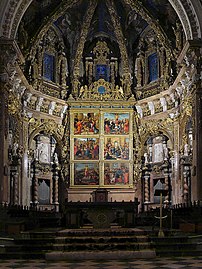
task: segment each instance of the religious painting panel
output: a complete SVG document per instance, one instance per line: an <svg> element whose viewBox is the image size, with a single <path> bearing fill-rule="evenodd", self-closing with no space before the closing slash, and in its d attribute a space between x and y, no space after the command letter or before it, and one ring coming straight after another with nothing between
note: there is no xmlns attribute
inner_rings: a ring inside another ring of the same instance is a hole
<svg viewBox="0 0 202 269"><path fill-rule="evenodd" d="M150 82L154 81L158 79L158 58L157 53L152 53L154 54L149 55L148 59L149 75L149 82Z"/></svg>
<svg viewBox="0 0 202 269"><path fill-rule="evenodd" d="M107 160L129 160L129 138L127 138L123 136L115 136L117 137L112 136L110 137L105 137L104 140L104 159Z"/></svg>
<svg viewBox="0 0 202 269"><path fill-rule="evenodd" d="M43 77L46 79L51 80L49 81L54 81L54 71L55 57L53 55L46 53L44 53L43 66Z"/></svg>
<svg viewBox="0 0 202 269"><path fill-rule="evenodd" d="M129 183L129 164L127 163L120 162L116 162L114 163L104 163L104 185L111 185L115 186L124 185L128 185Z"/></svg>
<svg viewBox="0 0 202 269"><path fill-rule="evenodd" d="M96 80L103 79L106 81L109 81L109 69L107 65L96 65Z"/></svg>
<svg viewBox="0 0 202 269"><path fill-rule="evenodd" d="M85 163L75 163L74 166L74 185L99 185L99 167L97 162L95 163L91 163L87 162Z"/></svg>
<svg viewBox="0 0 202 269"><path fill-rule="evenodd" d="M104 133L107 134L114 134L118 135L118 134L122 135L129 134L129 113L104 113Z"/></svg>
<svg viewBox="0 0 202 269"><path fill-rule="evenodd" d="M99 114L97 113L90 113L92 112L86 113L82 113L82 112L80 113L74 113L74 135L83 135L94 134L98 134L99 132Z"/></svg>
<svg viewBox="0 0 202 269"><path fill-rule="evenodd" d="M74 160L98 160L99 158L99 139L97 138L82 138L78 137L80 138L74 138Z"/></svg>

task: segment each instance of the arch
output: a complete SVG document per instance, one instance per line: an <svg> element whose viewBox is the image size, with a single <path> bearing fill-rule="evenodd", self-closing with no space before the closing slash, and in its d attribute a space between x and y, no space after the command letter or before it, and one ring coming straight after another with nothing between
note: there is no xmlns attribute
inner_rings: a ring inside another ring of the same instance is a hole
<svg viewBox="0 0 202 269"><path fill-rule="evenodd" d="M189 18L184 7L180 1L178 0L169 0L170 3L174 9L178 16L180 20L183 27L185 33L186 39L187 40L193 39L193 35L191 27L191 22L190 24Z"/></svg>
<svg viewBox="0 0 202 269"><path fill-rule="evenodd" d="M176 12L182 24L186 37L187 40L194 39L200 39L202 35L201 30L202 32L202 23L200 11L201 11L202 5L200 1L198 0L185 0L181 1L177 0L169 0L170 3Z"/></svg>
<svg viewBox="0 0 202 269"><path fill-rule="evenodd" d="M18 27L23 16L27 9L33 1L34 0L8 0L8 3L6 7L4 2L0 3L0 10L2 7L3 11L2 10L3 18L0 26L0 36L2 36L6 38L10 38L15 39L17 33ZM61 3L58 8L56 12L52 15L48 22L49 22L49 24L59 16L65 10L73 5L77 3L77 0L73 0L69 1L66 1Z"/></svg>
<svg viewBox="0 0 202 269"><path fill-rule="evenodd" d="M165 129L160 126L158 129L159 130L151 131L153 130L148 130L142 137L142 145L145 145L146 142L150 135L151 136L157 136L161 134L162 136L162 134L166 136L169 140L172 146L173 149L174 145L174 140L171 134ZM143 147L142 150L143 152Z"/></svg>
<svg viewBox="0 0 202 269"><path fill-rule="evenodd" d="M8 3L5 10L4 10L1 28L0 27L1 31L0 36L3 36L9 38L13 38L13 40L16 36L16 33L20 22L24 14L29 6L33 1L34 0L17 0L11 1L13 0L8 0ZM1 4L0 6L1 8Z"/></svg>
<svg viewBox="0 0 202 269"><path fill-rule="evenodd" d="M30 148L31 144L31 142L34 138L35 137L41 133L39 132L45 131L43 132L47 133L47 129L46 131L43 125L41 126L40 126L36 129L29 135L28 142L28 148ZM58 146L61 147L61 140L62 140L57 133L51 132L48 133L48 134L53 136L56 141Z"/></svg>

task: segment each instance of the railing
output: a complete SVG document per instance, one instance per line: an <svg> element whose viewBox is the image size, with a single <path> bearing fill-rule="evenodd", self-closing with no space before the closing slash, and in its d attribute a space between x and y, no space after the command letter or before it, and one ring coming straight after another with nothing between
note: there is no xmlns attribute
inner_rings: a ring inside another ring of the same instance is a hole
<svg viewBox="0 0 202 269"><path fill-rule="evenodd" d="M0 204L0 223L3 225L0 225L0 232L6 232L8 225L16 225L19 223L24 224L23 229L27 230L28 229L33 229L39 227L48 227L59 226L61 222L61 214L54 211L42 211L40 208L36 207L32 207L17 205L12 205L4 203Z"/></svg>

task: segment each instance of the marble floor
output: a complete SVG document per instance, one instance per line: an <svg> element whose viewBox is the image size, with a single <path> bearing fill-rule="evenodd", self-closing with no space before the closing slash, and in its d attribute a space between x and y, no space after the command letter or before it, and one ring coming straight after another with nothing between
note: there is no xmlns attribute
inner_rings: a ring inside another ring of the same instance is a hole
<svg viewBox="0 0 202 269"><path fill-rule="evenodd" d="M8 260L0 260L0 269L12 269L16 268L25 269L81 269L160 269L158 268L167 269L198 269L202 268L202 256L199 257L189 257L167 258L144 259L128 260L120 260L106 261L100 260L96 261L94 260L72 261L71 262L67 261L53 262L55 261L48 262L44 260L16 260L12 259Z"/></svg>

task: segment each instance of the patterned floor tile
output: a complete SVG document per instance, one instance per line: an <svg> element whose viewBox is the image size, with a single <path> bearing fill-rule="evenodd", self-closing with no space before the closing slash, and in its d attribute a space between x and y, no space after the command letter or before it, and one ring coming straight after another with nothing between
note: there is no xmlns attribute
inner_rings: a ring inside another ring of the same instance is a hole
<svg viewBox="0 0 202 269"><path fill-rule="evenodd" d="M198 262L194 263L192 263L188 264L192 267L197 268L202 268L202 263L196 263Z"/></svg>
<svg viewBox="0 0 202 269"><path fill-rule="evenodd" d="M163 265L162 264L161 268L165 268L176 269L186 268L186 265L179 264L175 263L171 264L167 265L169 264Z"/></svg>
<svg viewBox="0 0 202 269"><path fill-rule="evenodd" d="M42 260L0 260L0 268L3 269L19 269L17 268L24 269L194 269L198 268L198 269L202 268L202 257L182 257L178 258L159 258L148 260L133 260L135 261L129 260L130 261L124 260L114 260L108 261L100 260L94 261L96 260L72 261L59 261L61 262L51 261L53 262Z"/></svg>
<svg viewBox="0 0 202 269"><path fill-rule="evenodd" d="M131 267L136 269L137 268L147 268L145 269L150 268L148 269L152 268L150 269L156 268L157 265L153 263L131 263L131 265L130 263Z"/></svg>

